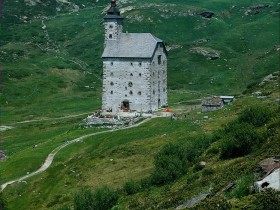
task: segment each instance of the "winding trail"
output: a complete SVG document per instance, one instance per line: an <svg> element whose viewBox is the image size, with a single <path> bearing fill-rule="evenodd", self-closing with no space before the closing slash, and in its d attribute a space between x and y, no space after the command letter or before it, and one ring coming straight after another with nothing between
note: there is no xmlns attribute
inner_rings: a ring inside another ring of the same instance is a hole
<svg viewBox="0 0 280 210"><path fill-rule="evenodd" d="M68 146L69 145L82 140L89 137L94 136L101 134L113 132L121 130L129 129L135 127L137 127L142 124L145 123L153 118L162 117L160 116L154 116L150 118L148 118L139 123L129 126L130 127L121 128L113 130L102 131L100 132L88 134L72 140L59 146L56 148L48 155L43 164L39 169L31 173L21 177L17 179L12 180L1 185L0 192L2 192L7 186L12 184L16 182L20 182L31 177L41 173L48 169L52 163L55 156L60 150Z"/></svg>
<svg viewBox="0 0 280 210"><path fill-rule="evenodd" d="M90 113L84 113L72 115L62 116L63 117L49 118L45 118L30 120L21 121L17 122L8 123L8 125L24 124L26 123L39 122L45 121L58 120L72 118L78 117L80 116L92 114L92 112Z"/></svg>

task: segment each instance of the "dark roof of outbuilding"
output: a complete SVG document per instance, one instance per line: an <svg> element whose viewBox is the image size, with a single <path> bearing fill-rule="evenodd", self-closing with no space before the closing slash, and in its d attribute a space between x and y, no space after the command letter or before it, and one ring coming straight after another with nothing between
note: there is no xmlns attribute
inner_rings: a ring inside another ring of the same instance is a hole
<svg viewBox="0 0 280 210"><path fill-rule="evenodd" d="M221 106L223 103L222 99L218 97L211 97L213 98L209 98L203 99L202 104L202 106Z"/></svg>
<svg viewBox="0 0 280 210"><path fill-rule="evenodd" d="M108 40L103 53L102 58L149 58L153 57L153 55L156 49L158 43L162 43L163 41L149 33L122 33L119 39L117 40Z"/></svg>

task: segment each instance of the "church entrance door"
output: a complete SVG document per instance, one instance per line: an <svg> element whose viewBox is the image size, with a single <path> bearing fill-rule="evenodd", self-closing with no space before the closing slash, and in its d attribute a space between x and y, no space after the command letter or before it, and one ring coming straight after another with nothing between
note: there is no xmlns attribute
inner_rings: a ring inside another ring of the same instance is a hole
<svg viewBox="0 0 280 210"><path fill-rule="evenodd" d="M127 100L125 100L122 102L121 109L126 112L129 111L130 108L129 103L131 103Z"/></svg>

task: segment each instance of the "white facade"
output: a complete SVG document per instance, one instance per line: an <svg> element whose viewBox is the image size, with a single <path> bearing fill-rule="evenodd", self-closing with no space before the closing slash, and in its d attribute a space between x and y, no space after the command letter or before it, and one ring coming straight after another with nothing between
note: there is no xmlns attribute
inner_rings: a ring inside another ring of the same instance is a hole
<svg viewBox="0 0 280 210"><path fill-rule="evenodd" d="M114 2L108 11L104 21L105 33L105 48L102 56L103 60L103 85L102 108L103 112L107 112L116 113L122 111L135 111L142 112L154 111L162 107L167 105L167 55L165 47L162 41L151 34L145 33L132 34L130 33L122 33L122 22L123 18L119 15L119 12Z"/></svg>

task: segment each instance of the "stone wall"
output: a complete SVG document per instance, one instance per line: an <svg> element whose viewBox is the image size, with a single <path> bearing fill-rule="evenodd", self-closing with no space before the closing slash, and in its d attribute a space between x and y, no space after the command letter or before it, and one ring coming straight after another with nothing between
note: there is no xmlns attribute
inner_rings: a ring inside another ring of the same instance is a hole
<svg viewBox="0 0 280 210"><path fill-rule="evenodd" d="M109 59L103 59L103 88L102 107L103 111L112 110L112 113L115 113L121 110L121 106L122 102L126 100L129 101L129 106L130 110L143 111L145 112L151 110L150 103L150 67L151 69L150 59L130 59L113 58Z"/></svg>
<svg viewBox="0 0 280 210"><path fill-rule="evenodd" d="M167 59L166 55L164 51L163 44L159 43L156 50L151 63L151 92L151 108L152 110L156 110L161 107L167 105ZM161 56L160 58L158 57Z"/></svg>
<svg viewBox="0 0 280 210"><path fill-rule="evenodd" d="M105 46L107 40L117 40L120 36L122 32L123 27L122 24L122 19L105 19L104 25L105 31Z"/></svg>

